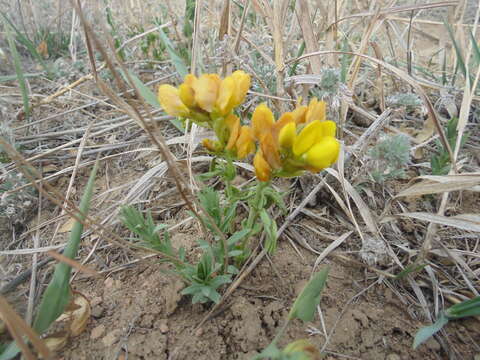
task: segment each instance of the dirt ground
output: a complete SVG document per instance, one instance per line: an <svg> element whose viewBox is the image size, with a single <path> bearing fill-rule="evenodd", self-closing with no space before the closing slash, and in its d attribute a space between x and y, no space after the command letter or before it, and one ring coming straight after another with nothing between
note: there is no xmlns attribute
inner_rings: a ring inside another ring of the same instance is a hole
<svg viewBox="0 0 480 360"><path fill-rule="evenodd" d="M75 360L80 359L248 359L268 345L282 324L296 296L310 276L315 257L308 251L300 249L303 260L287 241L282 241L272 263L264 260L242 284L216 316L199 329L194 330L209 309L201 305L191 305L190 300L179 294L183 286L182 282L166 273L166 267L151 259L141 264L112 274L105 279L79 279L74 287L91 300L93 316L86 331L78 337L71 340L63 353L63 358ZM413 337L422 323L411 319L409 312L419 312L419 308L409 308L399 300L387 283L368 279L362 270L337 262L330 262L331 269L320 306L324 323L318 318L307 326L296 320L290 326L280 345L305 337L321 348L325 342L325 330L331 337L325 352L325 359L446 359L449 355L442 352L440 344L433 338L417 350L412 350ZM448 342L466 359L474 359L479 353L480 331L478 320L472 319L447 326ZM181 233L189 242L193 235Z"/></svg>

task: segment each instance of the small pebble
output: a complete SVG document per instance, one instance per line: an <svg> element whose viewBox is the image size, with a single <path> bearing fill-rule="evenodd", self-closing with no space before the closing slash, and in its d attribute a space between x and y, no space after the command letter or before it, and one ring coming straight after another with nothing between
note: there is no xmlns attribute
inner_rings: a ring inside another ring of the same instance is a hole
<svg viewBox="0 0 480 360"><path fill-rule="evenodd" d="M92 330L90 337L93 340L95 340L99 338L104 334L105 330L105 326L102 324L100 324Z"/></svg>

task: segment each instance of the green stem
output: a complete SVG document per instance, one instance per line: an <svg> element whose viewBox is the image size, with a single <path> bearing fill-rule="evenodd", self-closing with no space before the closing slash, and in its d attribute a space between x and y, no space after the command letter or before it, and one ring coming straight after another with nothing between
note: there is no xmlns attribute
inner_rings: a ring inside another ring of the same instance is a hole
<svg viewBox="0 0 480 360"><path fill-rule="evenodd" d="M260 202L262 199L263 194L263 190L268 186L269 186L269 182L263 182L259 181L257 187L255 197L252 203L249 208L250 209L249 216L247 221L246 228L250 229L249 233L244 239L242 243L242 249L245 249L248 241L251 236L253 229L254 224L258 217L259 212Z"/></svg>

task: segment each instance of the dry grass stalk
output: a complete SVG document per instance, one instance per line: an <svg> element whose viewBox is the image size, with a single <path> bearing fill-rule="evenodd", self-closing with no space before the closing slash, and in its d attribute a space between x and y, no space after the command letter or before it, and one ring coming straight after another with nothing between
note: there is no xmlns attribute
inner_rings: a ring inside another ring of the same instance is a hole
<svg viewBox="0 0 480 360"><path fill-rule="evenodd" d="M314 33L311 18L308 1L296 1L296 12L299 23L301 28L306 49L308 53L314 52L319 50L318 46L318 42ZM320 59L316 57L309 58L311 68L313 74L320 74L322 67Z"/></svg>
<svg viewBox="0 0 480 360"><path fill-rule="evenodd" d="M0 316L5 323L10 333L21 350L23 355L28 360L34 360L38 358L32 354L27 344L22 337L26 336L33 346L44 359L53 359L51 352L49 350L44 343L31 327L27 325L23 319L18 316L10 305L3 296L0 295Z"/></svg>

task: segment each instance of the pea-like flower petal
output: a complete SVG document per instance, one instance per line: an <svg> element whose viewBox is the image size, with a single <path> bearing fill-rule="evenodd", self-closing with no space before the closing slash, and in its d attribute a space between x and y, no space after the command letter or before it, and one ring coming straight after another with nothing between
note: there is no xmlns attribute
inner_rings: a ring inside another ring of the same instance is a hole
<svg viewBox="0 0 480 360"><path fill-rule="evenodd" d="M224 79L221 83L218 96L216 103L218 109L221 114L226 114L230 112L234 106L233 101L235 90L235 81L231 76Z"/></svg>
<svg viewBox="0 0 480 360"><path fill-rule="evenodd" d="M237 141L240 131L240 119L236 116L232 114L230 114L224 121L229 131L229 135L228 142L225 149L229 150L233 149L234 146Z"/></svg>
<svg viewBox="0 0 480 360"><path fill-rule="evenodd" d="M217 74L202 74L193 84L193 89L195 93L195 101L200 108L208 112L212 111L216 103L219 89L221 81Z"/></svg>
<svg viewBox="0 0 480 360"><path fill-rule="evenodd" d="M186 116L189 112L188 108L181 100L178 89L168 84L164 84L159 87L158 94L158 99L162 107L166 113L172 116Z"/></svg>
<svg viewBox="0 0 480 360"><path fill-rule="evenodd" d="M269 181L271 176L271 169L269 165L263 156L262 152L260 149L256 154L253 161L256 177L261 181Z"/></svg>
<svg viewBox="0 0 480 360"><path fill-rule="evenodd" d="M329 120L327 121L323 121L321 122L322 128L322 136L328 136L335 137L336 133L336 123L333 121Z"/></svg>
<svg viewBox="0 0 480 360"><path fill-rule="evenodd" d="M235 106L237 106L243 102L249 89L251 84L251 80L250 75L246 74L243 70L236 70L231 76L235 83L235 87L234 98L233 96Z"/></svg>
<svg viewBox="0 0 480 360"><path fill-rule="evenodd" d="M248 126L242 126L235 146L237 150L237 156L240 160L244 158L251 153L255 152L255 145L254 140L253 133L252 129Z"/></svg>
<svg viewBox="0 0 480 360"><path fill-rule="evenodd" d="M307 106L301 105L303 106L298 106L293 110L292 114L296 123L299 124L305 123L306 121L306 115L308 108Z"/></svg>
<svg viewBox="0 0 480 360"><path fill-rule="evenodd" d="M296 137L296 126L295 122L290 122L285 125L285 126L281 128L278 139L280 146L286 148L290 149L292 147Z"/></svg>
<svg viewBox="0 0 480 360"><path fill-rule="evenodd" d="M306 122L308 123L316 120L325 121L326 117L326 103L323 101L319 101L315 98L313 98L310 102L308 108L305 118Z"/></svg>
<svg viewBox="0 0 480 360"><path fill-rule="evenodd" d="M337 160L339 153L340 148L340 144L336 138L328 136L323 138L310 149L305 155L305 160L307 164L313 167L318 171L322 169L326 168L332 165Z"/></svg>
<svg viewBox="0 0 480 360"><path fill-rule="evenodd" d="M300 133L295 139L293 146L293 152L296 156L300 156L309 150L314 144L318 138L322 136L322 123L318 120L309 123L302 129Z"/></svg>
<svg viewBox="0 0 480 360"><path fill-rule="evenodd" d="M272 112L265 103L263 103L256 107L252 116L252 124L254 135L256 139L260 139L261 134L268 132L270 132L272 127L274 123L274 116Z"/></svg>
<svg viewBox="0 0 480 360"><path fill-rule="evenodd" d="M277 139L282 128L286 125L291 122L295 122L294 116L291 112L287 112L283 114L282 114L280 118L274 123L272 131L274 138Z"/></svg>
<svg viewBox="0 0 480 360"><path fill-rule="evenodd" d="M206 149L210 151L215 152L219 151L220 147L220 145L218 141L215 141L211 139L206 138L202 140L202 144Z"/></svg>
<svg viewBox="0 0 480 360"><path fill-rule="evenodd" d="M195 99L194 92L193 88L189 85L185 83L184 83L179 86L178 91L179 89L179 96L181 100L187 107L191 108L195 107Z"/></svg>
<svg viewBox="0 0 480 360"><path fill-rule="evenodd" d="M272 133L267 132L260 135L260 146L264 157L266 161L267 161L271 168L275 169L279 169L281 166L281 160L278 147L278 143L274 139Z"/></svg>

